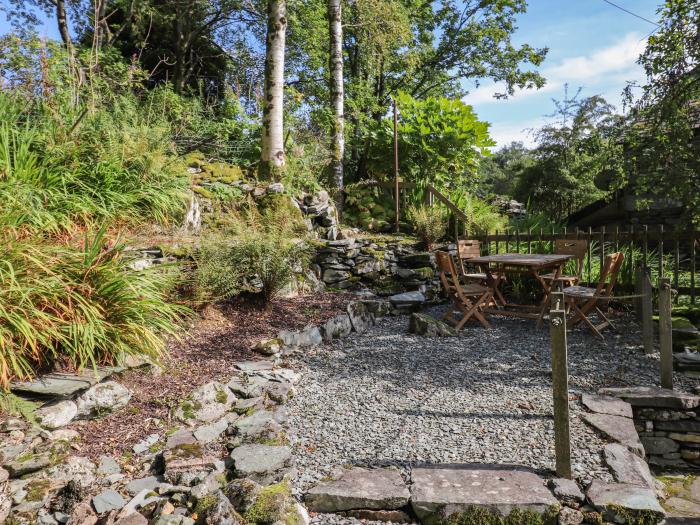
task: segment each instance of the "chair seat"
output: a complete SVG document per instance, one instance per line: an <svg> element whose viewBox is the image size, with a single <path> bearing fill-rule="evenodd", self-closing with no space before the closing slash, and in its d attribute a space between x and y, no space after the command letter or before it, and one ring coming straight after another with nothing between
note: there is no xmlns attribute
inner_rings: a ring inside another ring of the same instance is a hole
<svg viewBox="0 0 700 525"><path fill-rule="evenodd" d="M477 284L467 284L459 286L462 292L466 296L479 296L483 294L488 291L487 287ZM450 291L456 294L456 289L454 286L450 286Z"/></svg>
<svg viewBox="0 0 700 525"><path fill-rule="evenodd" d="M583 297L587 298L594 297L596 290L595 288L590 288L582 286L571 286L563 289L564 296L565 295L577 297Z"/></svg>
<svg viewBox="0 0 700 525"><path fill-rule="evenodd" d="M559 277L556 277L556 275L553 271L552 273L542 274L540 277L544 279L549 281L557 279L557 280L571 282L575 282L579 280L579 276L564 276L560 275Z"/></svg>
<svg viewBox="0 0 700 525"><path fill-rule="evenodd" d="M469 273L464 275L464 278L468 279L479 280L486 280L488 276L484 273Z"/></svg>

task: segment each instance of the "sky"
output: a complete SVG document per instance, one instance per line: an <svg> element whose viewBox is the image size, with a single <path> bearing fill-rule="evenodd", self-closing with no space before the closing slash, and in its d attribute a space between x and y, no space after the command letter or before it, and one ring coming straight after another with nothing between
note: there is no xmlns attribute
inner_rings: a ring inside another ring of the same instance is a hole
<svg viewBox="0 0 700 525"><path fill-rule="evenodd" d="M555 109L552 99L563 99L564 85L568 83L570 94L583 87L581 96L602 95L621 112L621 94L628 81L643 80L643 73L636 60L644 48L647 37L656 27L601 0L529 0L528 12L519 17L518 29L512 38L515 44L528 43L535 47L549 47L549 54L539 70L547 80L547 84L539 90L523 90L507 100L493 99L493 93L502 91L490 81L484 81L463 99L473 106L480 119L491 123L491 136L497 143L497 148L513 141L521 141L528 145L533 145L532 129L542 126ZM652 21L657 19L656 11L662 0L611 0L616 4ZM55 24L52 20L45 22L39 32L49 37L59 39ZM0 14L0 35L10 30L4 14ZM6 5L7 0L0 0L0 6Z"/></svg>
<svg viewBox="0 0 700 525"><path fill-rule="evenodd" d="M492 93L500 91L489 80L462 99L473 106L480 119L491 123L491 136L497 143L497 148L513 141L521 141L528 145L534 144L531 130L547 122L554 109L553 98L560 100L564 98L564 85L569 84L569 94L575 93L579 87L583 88L581 96L601 95L622 112L621 94L628 81L644 80L643 70L636 62L645 45L647 36L654 30L655 26L620 10L602 0L530 0L527 13L520 17L518 27L513 39L517 44L528 43L535 47L549 47L549 54L539 70L547 80L546 86L539 90L522 91L507 100L495 100ZM659 19L656 13L661 0L614 0L614 3L652 21Z"/></svg>

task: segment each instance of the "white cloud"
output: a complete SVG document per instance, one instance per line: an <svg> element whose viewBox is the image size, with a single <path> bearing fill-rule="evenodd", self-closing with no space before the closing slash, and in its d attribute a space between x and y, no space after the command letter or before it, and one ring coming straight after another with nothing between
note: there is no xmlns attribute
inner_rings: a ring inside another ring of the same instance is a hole
<svg viewBox="0 0 700 525"><path fill-rule="evenodd" d="M492 123L489 132L490 136L497 144L492 149L494 151L512 142L521 142L528 147L533 147L535 143L534 137L532 131L543 126L546 120L542 117L522 122L504 122Z"/></svg>
<svg viewBox="0 0 700 525"><path fill-rule="evenodd" d="M628 33L614 45L594 51L589 55L566 58L559 62L543 69L542 74L548 82L542 89L518 90L511 99L520 100L525 97L561 90L566 83L570 83L574 89L582 84L595 90L596 86L602 86L606 91L613 80L617 84L626 80L637 80L642 78L641 69L635 62L646 46L646 40L637 33ZM496 93L505 92L505 87L503 83L488 82L475 89L464 98L464 102L474 105L500 101L492 96Z"/></svg>

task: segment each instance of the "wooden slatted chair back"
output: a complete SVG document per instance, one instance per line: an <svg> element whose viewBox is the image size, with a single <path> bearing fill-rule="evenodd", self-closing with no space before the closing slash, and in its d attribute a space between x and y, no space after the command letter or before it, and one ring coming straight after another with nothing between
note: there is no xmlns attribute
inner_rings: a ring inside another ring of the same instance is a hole
<svg viewBox="0 0 700 525"><path fill-rule="evenodd" d="M436 251L435 255L440 279L443 285L446 294L451 295L454 286L459 284L458 280L457 271L452 258L448 252Z"/></svg>
<svg viewBox="0 0 700 525"><path fill-rule="evenodd" d="M461 270L464 276L467 272L465 266L464 260L475 257L479 257L481 253L480 241L476 240L458 240L457 245L457 253Z"/></svg>
<svg viewBox="0 0 700 525"><path fill-rule="evenodd" d="M601 295L610 296L613 290L618 278L620 270L624 261L624 252L616 252L607 256L606 256L603 267L601 270L600 278L596 290L596 295Z"/></svg>
<svg viewBox="0 0 700 525"><path fill-rule="evenodd" d="M554 253L562 255L573 255L575 258L576 269L575 270L575 276L580 277L582 273L584 260L588 250L588 241L575 239L556 239L554 247Z"/></svg>

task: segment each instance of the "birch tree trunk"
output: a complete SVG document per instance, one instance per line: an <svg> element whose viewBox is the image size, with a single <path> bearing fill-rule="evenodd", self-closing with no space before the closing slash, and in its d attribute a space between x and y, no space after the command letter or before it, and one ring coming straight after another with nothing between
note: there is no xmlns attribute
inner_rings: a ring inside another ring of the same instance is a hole
<svg viewBox="0 0 700 525"><path fill-rule="evenodd" d="M69 30L66 11L65 0L55 0L56 14L59 33L66 49L72 54L72 41Z"/></svg>
<svg viewBox="0 0 700 525"><path fill-rule="evenodd" d="M331 104L334 114L334 121L331 140L331 151L332 155L331 166L332 180L336 191L335 199L338 212L342 212L344 178L343 165L345 146L344 130L345 126L344 105L344 81L342 35L342 21L341 0L328 0L328 10L330 45L329 53L330 91Z"/></svg>
<svg viewBox="0 0 700 525"><path fill-rule="evenodd" d="M286 0L268 0L268 19L266 45L265 79L263 109L260 175L265 178L275 178L285 167L285 159L283 129L283 100L284 78L285 42L287 22Z"/></svg>

